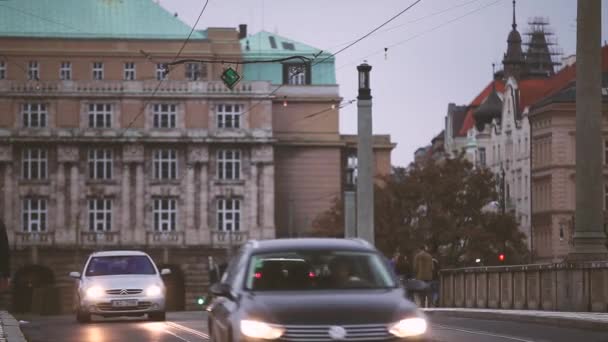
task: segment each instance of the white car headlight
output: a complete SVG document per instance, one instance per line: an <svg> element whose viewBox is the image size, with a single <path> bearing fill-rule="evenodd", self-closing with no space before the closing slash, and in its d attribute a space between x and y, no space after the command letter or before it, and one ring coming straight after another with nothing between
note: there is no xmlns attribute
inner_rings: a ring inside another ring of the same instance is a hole
<svg viewBox="0 0 608 342"><path fill-rule="evenodd" d="M90 299L97 299L103 296L104 294L104 289L99 286L92 286L88 288L87 289L85 293L86 293L86 297Z"/></svg>
<svg viewBox="0 0 608 342"><path fill-rule="evenodd" d="M152 297L156 297L161 295L162 291L161 287L160 287L156 285L151 285L153 286L149 286L146 290L146 296Z"/></svg>
<svg viewBox="0 0 608 342"><path fill-rule="evenodd" d="M271 340L280 338L283 334L284 330L282 327L261 322L257 321L249 320L241 320L240 327L241 333L246 336L251 338L260 339L264 339Z"/></svg>
<svg viewBox="0 0 608 342"><path fill-rule="evenodd" d="M427 328L427 323L425 319L419 317L410 318L404 319L396 323L389 327L389 332L397 337L402 338L422 335L426 332Z"/></svg>

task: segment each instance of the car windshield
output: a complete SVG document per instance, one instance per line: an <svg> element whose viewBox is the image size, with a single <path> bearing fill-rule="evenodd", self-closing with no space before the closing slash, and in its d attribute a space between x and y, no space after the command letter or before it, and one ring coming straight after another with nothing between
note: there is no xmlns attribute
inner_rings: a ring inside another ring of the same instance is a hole
<svg viewBox="0 0 608 342"><path fill-rule="evenodd" d="M93 257L88 264L86 272L86 276L96 276L119 275L151 275L156 274L156 271L148 256L115 256Z"/></svg>
<svg viewBox="0 0 608 342"><path fill-rule="evenodd" d="M343 251L303 251L301 252L284 252L265 254L259 254L251 256L246 283L246 289L257 291L323 290L344 289L368 289L391 288L396 286L395 282L381 258L376 253Z"/></svg>

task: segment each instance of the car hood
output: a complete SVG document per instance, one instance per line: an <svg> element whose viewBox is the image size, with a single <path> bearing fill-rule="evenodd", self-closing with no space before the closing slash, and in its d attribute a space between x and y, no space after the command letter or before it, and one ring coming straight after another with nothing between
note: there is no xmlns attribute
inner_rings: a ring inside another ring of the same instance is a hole
<svg viewBox="0 0 608 342"><path fill-rule="evenodd" d="M388 289L384 290L359 290L299 292L286 291L282 292L256 292L246 294L242 299L243 308L246 316L255 319L286 325L305 325L310 324L327 325L338 324L342 325L359 324L383 324L395 322L405 317L417 314L416 306L404 298L404 293L402 289Z"/></svg>
<svg viewBox="0 0 608 342"><path fill-rule="evenodd" d="M104 290L117 289L140 289L144 290L151 285L162 285L162 280L156 275L116 275L112 276L103 276L87 277L83 284L86 286L101 286Z"/></svg>

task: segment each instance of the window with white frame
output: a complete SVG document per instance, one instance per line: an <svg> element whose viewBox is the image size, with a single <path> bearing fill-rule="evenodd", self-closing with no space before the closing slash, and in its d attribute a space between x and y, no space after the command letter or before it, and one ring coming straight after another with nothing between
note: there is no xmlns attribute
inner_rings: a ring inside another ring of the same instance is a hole
<svg viewBox="0 0 608 342"><path fill-rule="evenodd" d="M88 201L89 227L89 231L96 232L102 232L111 231L112 227L112 200L108 198L90 198Z"/></svg>
<svg viewBox="0 0 608 342"><path fill-rule="evenodd" d="M168 64L164 63L158 63L156 66L156 79L159 80L165 80L167 75L168 69Z"/></svg>
<svg viewBox="0 0 608 342"><path fill-rule="evenodd" d="M239 231L241 222L241 200L233 198L220 198L217 202L217 225L218 230L223 231Z"/></svg>
<svg viewBox="0 0 608 342"><path fill-rule="evenodd" d="M486 165L486 149L482 147L478 149L479 155L479 166L485 167Z"/></svg>
<svg viewBox="0 0 608 342"><path fill-rule="evenodd" d="M89 128L112 128L112 121L113 109L111 104L103 103L90 103L89 106Z"/></svg>
<svg viewBox="0 0 608 342"><path fill-rule="evenodd" d="M238 104L220 104L216 106L217 122L217 128L240 128L241 115L243 106Z"/></svg>
<svg viewBox="0 0 608 342"><path fill-rule="evenodd" d="M136 70L135 63L133 62L125 62L124 65L124 80L131 81L135 80L136 78Z"/></svg>
<svg viewBox="0 0 608 342"><path fill-rule="evenodd" d="M48 163L47 158L47 152L45 149L37 148L27 148L23 150L22 161L22 178L29 180L42 180L47 178L47 167Z"/></svg>
<svg viewBox="0 0 608 342"><path fill-rule="evenodd" d="M22 120L24 128L43 128L47 127L48 119L47 121L48 115L46 104L40 103L27 103L22 106Z"/></svg>
<svg viewBox="0 0 608 342"><path fill-rule="evenodd" d="M154 151L153 161L154 171L154 178L159 180L176 179L177 177L177 151L172 149L159 149Z"/></svg>
<svg viewBox="0 0 608 342"><path fill-rule="evenodd" d="M176 104L154 104L153 109L153 124L154 128L176 128L177 108Z"/></svg>
<svg viewBox="0 0 608 342"><path fill-rule="evenodd" d="M47 203L46 199L42 198L33 197L23 198L22 207L22 227L24 232L43 232L47 230Z"/></svg>
<svg viewBox="0 0 608 342"><path fill-rule="evenodd" d="M113 173L113 155L111 149L90 149L88 157L89 173L89 178L96 180L108 180L112 179Z"/></svg>
<svg viewBox="0 0 608 342"><path fill-rule="evenodd" d="M193 81L201 80L205 78L206 78L206 74L207 72L206 68L206 64L198 63L186 63L185 66L185 76L188 80Z"/></svg>
<svg viewBox="0 0 608 342"><path fill-rule="evenodd" d="M63 62L61 62L60 69L60 79L63 80L71 80L72 76L72 67L71 62L65 61Z"/></svg>
<svg viewBox="0 0 608 342"><path fill-rule="evenodd" d="M154 230L158 232L162 232L175 231L177 222L177 200L174 198L155 198L154 201L153 215L154 217Z"/></svg>
<svg viewBox="0 0 608 342"><path fill-rule="evenodd" d="M241 163L241 154L240 150L230 149L217 150L217 175L218 179L225 180L236 180L240 179Z"/></svg>
<svg viewBox="0 0 608 342"><path fill-rule="evenodd" d="M96 80L103 80L104 78L104 67L103 62L94 62L93 65L93 79Z"/></svg>
<svg viewBox="0 0 608 342"><path fill-rule="evenodd" d="M38 61L29 61L28 66L28 79L31 80L39 80L39 65Z"/></svg>
<svg viewBox="0 0 608 342"><path fill-rule="evenodd" d="M8 78L7 77L7 65L5 61L0 61L0 80Z"/></svg>

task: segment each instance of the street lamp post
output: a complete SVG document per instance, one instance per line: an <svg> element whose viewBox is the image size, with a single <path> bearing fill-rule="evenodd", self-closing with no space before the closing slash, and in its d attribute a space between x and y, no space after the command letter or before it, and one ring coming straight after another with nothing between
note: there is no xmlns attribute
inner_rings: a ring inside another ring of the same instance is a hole
<svg viewBox="0 0 608 342"><path fill-rule="evenodd" d="M370 85L370 72L372 67L365 62L357 67L359 88L358 93L358 125L357 166L356 198L357 206L356 210L357 216L356 224L357 230L357 236L366 240L374 245L374 203L373 174L374 170L372 142L372 99Z"/></svg>

